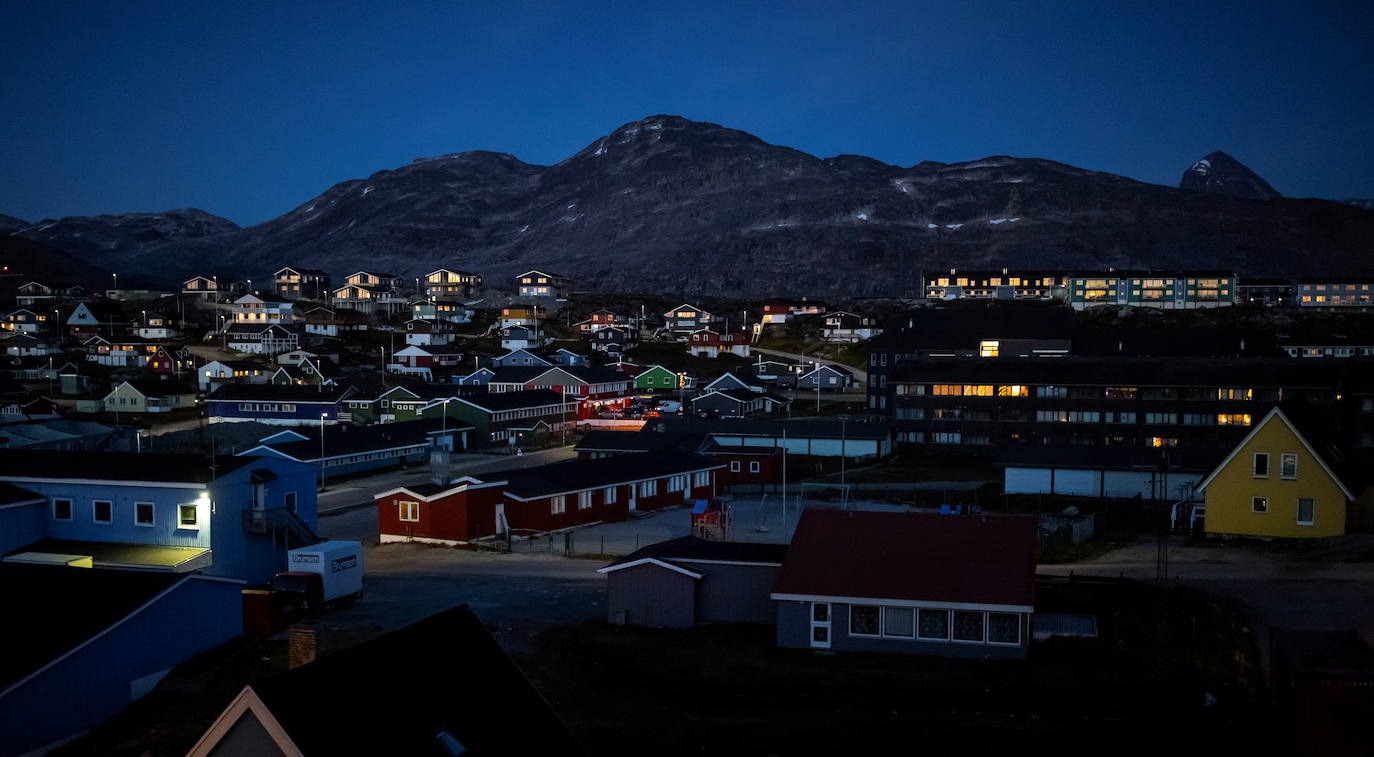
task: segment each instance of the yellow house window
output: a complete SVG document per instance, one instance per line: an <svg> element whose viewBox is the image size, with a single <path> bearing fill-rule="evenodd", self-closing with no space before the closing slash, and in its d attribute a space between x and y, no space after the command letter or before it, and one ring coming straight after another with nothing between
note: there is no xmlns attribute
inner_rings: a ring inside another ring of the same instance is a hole
<svg viewBox="0 0 1374 757"><path fill-rule="evenodd" d="M1297 476L1298 457L1296 454L1286 453L1280 455L1280 479L1295 480Z"/></svg>
<svg viewBox="0 0 1374 757"><path fill-rule="evenodd" d="M1254 496L1252 499L1252 512L1263 514L1269 512L1269 502L1268 497L1260 496Z"/></svg>

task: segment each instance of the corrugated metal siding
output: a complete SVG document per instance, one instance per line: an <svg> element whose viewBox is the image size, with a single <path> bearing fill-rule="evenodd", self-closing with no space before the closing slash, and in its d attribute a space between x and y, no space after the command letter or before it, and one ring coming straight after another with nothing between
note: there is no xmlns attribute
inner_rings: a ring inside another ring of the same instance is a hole
<svg viewBox="0 0 1374 757"><path fill-rule="evenodd" d="M684 629L695 625L695 603L696 579L655 565L647 564L608 573L608 622L642 626Z"/></svg>
<svg viewBox="0 0 1374 757"><path fill-rule="evenodd" d="M1007 494L1035 494L1050 493L1051 478L1049 469L1037 468L1026 468L1006 467L1004 475L1004 489Z"/></svg>
<svg viewBox="0 0 1374 757"><path fill-rule="evenodd" d="M697 622L719 622L774 623L777 617L777 603L769 597L779 571L779 567L710 564L685 562L684 567L703 574L697 586Z"/></svg>
<svg viewBox="0 0 1374 757"><path fill-rule="evenodd" d="M1100 472L1093 470L1073 470L1059 469L1054 472L1054 494L1081 496L1098 496L1100 487Z"/></svg>

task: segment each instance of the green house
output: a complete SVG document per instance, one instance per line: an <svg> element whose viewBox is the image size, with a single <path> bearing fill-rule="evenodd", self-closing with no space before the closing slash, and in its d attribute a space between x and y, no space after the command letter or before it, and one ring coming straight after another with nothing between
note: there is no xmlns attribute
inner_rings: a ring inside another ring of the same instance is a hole
<svg viewBox="0 0 1374 757"><path fill-rule="evenodd" d="M678 388L681 378L678 374L660 365L654 365L635 376L634 385L635 389L641 391L664 390L674 390Z"/></svg>

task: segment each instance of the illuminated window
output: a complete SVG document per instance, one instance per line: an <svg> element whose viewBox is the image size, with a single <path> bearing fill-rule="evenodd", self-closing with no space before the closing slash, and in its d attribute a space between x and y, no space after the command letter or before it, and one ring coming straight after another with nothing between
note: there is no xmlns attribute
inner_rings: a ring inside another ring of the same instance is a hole
<svg viewBox="0 0 1374 757"><path fill-rule="evenodd" d="M1250 426L1252 421L1250 414L1217 414L1217 425L1226 426Z"/></svg>
<svg viewBox="0 0 1374 757"><path fill-rule="evenodd" d="M963 393L963 387L960 385L945 385L937 384L932 386L932 394L936 396L961 396Z"/></svg>
<svg viewBox="0 0 1374 757"><path fill-rule="evenodd" d="M1269 506L1268 497L1260 496L1252 497L1252 512L1257 513L1267 513L1269 510Z"/></svg>
<svg viewBox="0 0 1374 757"><path fill-rule="evenodd" d="M996 340L984 340L979 342L979 356L983 358L994 358L999 356L999 351L1000 343Z"/></svg>
<svg viewBox="0 0 1374 757"><path fill-rule="evenodd" d="M978 396L989 397L994 396L995 392L995 385L963 385L963 396Z"/></svg>
<svg viewBox="0 0 1374 757"><path fill-rule="evenodd" d="M1105 399L1136 399L1140 393L1137 387L1107 387L1104 392Z"/></svg>
<svg viewBox="0 0 1374 757"><path fill-rule="evenodd" d="M1157 448L1176 447L1178 446L1178 439L1173 437L1149 437L1149 446Z"/></svg>
<svg viewBox="0 0 1374 757"><path fill-rule="evenodd" d="M1021 385L998 385L997 396L1008 397L1025 397L1029 394L1027 386Z"/></svg>

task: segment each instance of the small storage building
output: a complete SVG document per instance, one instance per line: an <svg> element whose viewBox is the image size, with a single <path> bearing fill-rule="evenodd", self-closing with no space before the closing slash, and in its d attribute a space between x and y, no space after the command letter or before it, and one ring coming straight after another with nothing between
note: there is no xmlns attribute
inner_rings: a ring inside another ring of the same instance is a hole
<svg viewBox="0 0 1374 757"><path fill-rule="evenodd" d="M608 577L608 622L613 624L686 629L698 624L715 622L772 623L776 617L776 606L769 596L788 545L780 544L708 541L692 535L647 546L600 569Z"/></svg>

